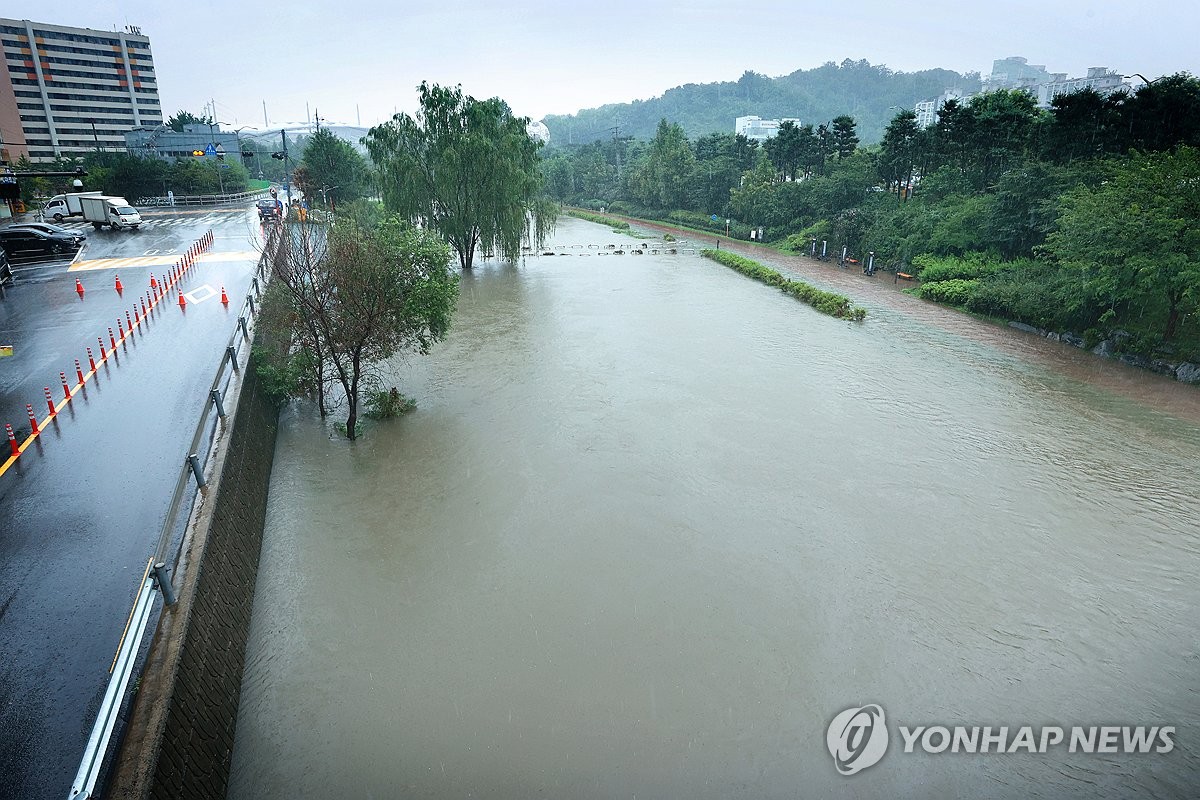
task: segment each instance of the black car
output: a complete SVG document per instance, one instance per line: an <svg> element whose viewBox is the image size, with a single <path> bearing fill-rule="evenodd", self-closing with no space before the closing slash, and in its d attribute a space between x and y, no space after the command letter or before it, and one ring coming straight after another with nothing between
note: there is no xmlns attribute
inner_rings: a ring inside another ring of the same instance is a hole
<svg viewBox="0 0 1200 800"><path fill-rule="evenodd" d="M260 220L275 219L280 219L281 215L279 206L277 200L264 200L257 201L256 204Z"/></svg>
<svg viewBox="0 0 1200 800"><path fill-rule="evenodd" d="M78 243L82 243L87 237L86 232L76 229L72 229L51 223L41 222L22 222L12 224L10 228L26 228L40 231L51 234L58 234L73 237Z"/></svg>
<svg viewBox="0 0 1200 800"><path fill-rule="evenodd" d="M66 256L75 252L80 245L74 236L49 233L31 228L10 226L0 231L0 246L11 259L28 259L44 257Z"/></svg>

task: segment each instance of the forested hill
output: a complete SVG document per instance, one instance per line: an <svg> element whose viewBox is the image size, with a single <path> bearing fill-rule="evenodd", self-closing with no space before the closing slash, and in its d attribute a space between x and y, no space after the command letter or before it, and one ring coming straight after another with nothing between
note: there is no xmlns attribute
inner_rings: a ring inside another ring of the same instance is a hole
<svg viewBox="0 0 1200 800"><path fill-rule="evenodd" d="M846 60L839 65L833 63L775 78L748 71L737 81L702 84L689 84L666 91L661 97L582 110L573 115L552 115L543 119L551 133L551 145L578 144L611 137L614 126L620 126L620 135L646 140L652 139L660 118L679 124L690 138L714 132L733 132L735 117L755 114L766 119L792 117L816 126L844 113L853 116L858 124L858 135L864 144L878 142L897 107L911 110L915 103L937 97L947 88L960 88L970 93L980 89L979 73L960 74L951 70L933 69L913 73L895 72L882 65Z"/></svg>

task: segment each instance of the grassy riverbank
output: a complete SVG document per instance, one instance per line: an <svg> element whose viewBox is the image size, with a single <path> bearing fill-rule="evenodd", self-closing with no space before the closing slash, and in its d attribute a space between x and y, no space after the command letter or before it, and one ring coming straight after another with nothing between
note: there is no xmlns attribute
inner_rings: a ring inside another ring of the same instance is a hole
<svg viewBox="0 0 1200 800"><path fill-rule="evenodd" d="M621 231L627 230L631 227L627 221L616 219L596 213L574 209L568 209L566 213L571 216L591 222L608 226L616 230Z"/></svg>
<svg viewBox="0 0 1200 800"><path fill-rule="evenodd" d="M818 311L835 317L857 321L862 321L866 315L866 309L851 304L849 298L835 293L824 291L803 282L787 278L777 271L752 260L728 251L704 249L702 255L763 283L777 287L782 291L810 305Z"/></svg>

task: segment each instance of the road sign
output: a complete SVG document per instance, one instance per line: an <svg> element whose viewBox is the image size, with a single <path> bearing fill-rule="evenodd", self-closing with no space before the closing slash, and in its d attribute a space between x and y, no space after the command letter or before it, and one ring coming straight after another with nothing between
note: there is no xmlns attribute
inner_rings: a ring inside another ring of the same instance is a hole
<svg viewBox="0 0 1200 800"><path fill-rule="evenodd" d="M218 153L215 147L211 142L205 148L204 153L205 155L214 156Z"/></svg>

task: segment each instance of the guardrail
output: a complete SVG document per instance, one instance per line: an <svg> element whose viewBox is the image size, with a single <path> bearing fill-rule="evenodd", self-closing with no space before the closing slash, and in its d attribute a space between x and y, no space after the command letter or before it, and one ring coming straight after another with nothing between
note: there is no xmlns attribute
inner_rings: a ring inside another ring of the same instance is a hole
<svg viewBox="0 0 1200 800"><path fill-rule="evenodd" d="M112 733L154 605L153 588L159 588L167 605L175 605L176 599L172 576L177 568L186 537L180 530L190 513L197 494L202 496L206 483L204 474L208 461L225 430L220 426L226 415L223 399L240 386L242 370L251 368L249 356L259 301L270 275L265 263L273 240L269 239L258 262L250 287L238 313L237 324L227 343L223 357L207 393L201 415L184 458L154 554L149 560L119 648L110 671L110 680L69 795L69 800L84 800L91 797L105 760ZM196 485L189 498L194 502L185 504L193 480ZM172 541L178 531L180 536L172 549Z"/></svg>
<svg viewBox="0 0 1200 800"><path fill-rule="evenodd" d="M168 207L214 205L240 202L265 198L270 195L266 189L232 194L202 195L195 196L153 197L142 197L132 204L135 207Z"/></svg>

